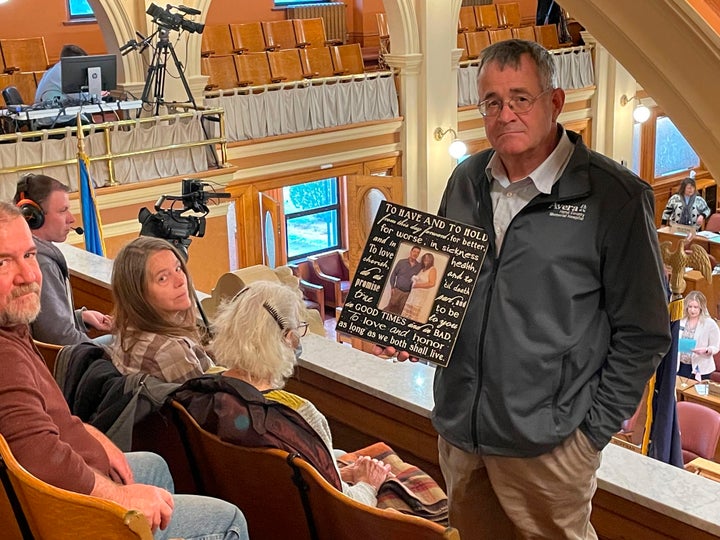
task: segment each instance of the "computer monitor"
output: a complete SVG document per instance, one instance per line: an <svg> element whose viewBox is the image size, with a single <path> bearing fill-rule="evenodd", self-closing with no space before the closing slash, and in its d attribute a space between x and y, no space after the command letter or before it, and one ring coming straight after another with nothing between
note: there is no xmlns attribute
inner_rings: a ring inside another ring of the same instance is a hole
<svg viewBox="0 0 720 540"><path fill-rule="evenodd" d="M115 55L90 55L86 56L65 57L61 59L61 85L63 94L81 94L91 100L99 100L102 91L110 91L116 89L117 83L117 61Z"/></svg>

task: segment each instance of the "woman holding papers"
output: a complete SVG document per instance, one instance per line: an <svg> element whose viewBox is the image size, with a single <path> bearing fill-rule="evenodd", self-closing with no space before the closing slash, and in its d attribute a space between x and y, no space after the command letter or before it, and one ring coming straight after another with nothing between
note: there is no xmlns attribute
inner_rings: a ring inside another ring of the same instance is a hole
<svg viewBox="0 0 720 540"><path fill-rule="evenodd" d="M694 377L698 380L710 379L710 375L715 369L713 355L720 351L720 330L717 324L710 316L707 309L707 302L705 296L700 291L692 291L685 298L684 302L685 316L680 322L680 337L678 349L678 375L685 377Z"/></svg>
<svg viewBox="0 0 720 540"><path fill-rule="evenodd" d="M702 228L706 220L709 218L711 211L705 200L696 193L696 184L694 178L688 177L682 180L678 192L671 196L662 215L662 223L667 224L674 223L686 225L693 225L698 229Z"/></svg>

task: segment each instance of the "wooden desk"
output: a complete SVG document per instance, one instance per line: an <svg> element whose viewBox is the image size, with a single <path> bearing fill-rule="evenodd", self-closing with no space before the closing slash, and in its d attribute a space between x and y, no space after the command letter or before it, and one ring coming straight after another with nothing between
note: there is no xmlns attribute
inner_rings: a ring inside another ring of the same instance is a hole
<svg viewBox="0 0 720 540"><path fill-rule="evenodd" d="M692 378L688 378L677 376L676 379L676 400L680 401L684 400L683 391L690 388L694 386L698 381Z"/></svg>
<svg viewBox="0 0 720 540"><path fill-rule="evenodd" d="M708 395L699 395L695 387L697 383L685 389L681 390L682 400L698 403L714 410L720 413L720 396L708 393Z"/></svg>
<svg viewBox="0 0 720 540"><path fill-rule="evenodd" d="M720 482L720 464L703 458L698 457L686 464L684 468L690 472L718 482Z"/></svg>

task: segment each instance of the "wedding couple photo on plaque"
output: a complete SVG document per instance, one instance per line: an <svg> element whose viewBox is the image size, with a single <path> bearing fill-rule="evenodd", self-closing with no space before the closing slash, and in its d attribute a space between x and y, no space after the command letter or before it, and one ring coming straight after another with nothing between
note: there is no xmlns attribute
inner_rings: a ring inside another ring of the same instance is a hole
<svg viewBox="0 0 720 540"><path fill-rule="evenodd" d="M380 205L338 322L336 330L385 346L391 346L408 352L414 357L446 367L488 247L487 234L482 229L385 201Z"/></svg>

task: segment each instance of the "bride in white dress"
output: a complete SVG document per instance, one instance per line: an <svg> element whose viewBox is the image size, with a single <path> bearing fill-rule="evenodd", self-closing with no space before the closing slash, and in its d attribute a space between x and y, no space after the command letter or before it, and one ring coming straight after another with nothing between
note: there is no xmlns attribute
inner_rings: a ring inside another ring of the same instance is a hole
<svg viewBox="0 0 720 540"><path fill-rule="evenodd" d="M402 314L403 316L422 323L426 322L434 299L431 295L431 291L435 287L437 276L437 270L434 266L434 256L430 253L425 253L421 258L422 270L416 275L412 277L413 285L404 307Z"/></svg>

